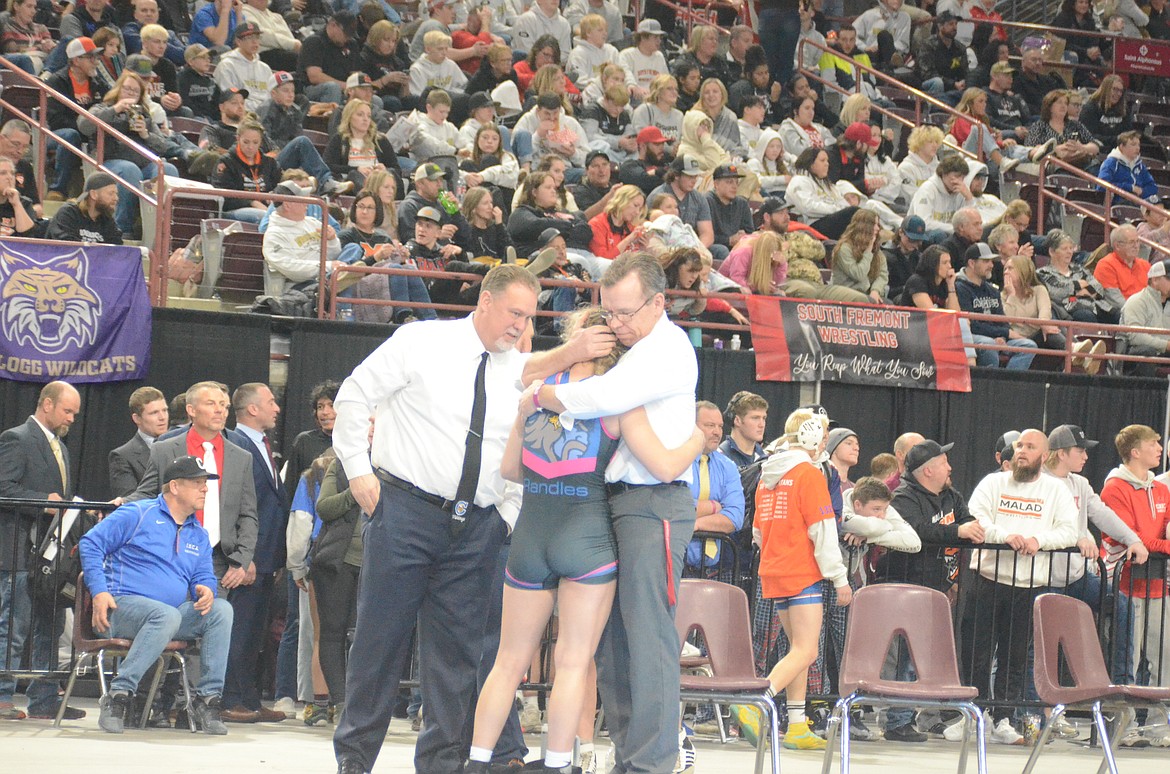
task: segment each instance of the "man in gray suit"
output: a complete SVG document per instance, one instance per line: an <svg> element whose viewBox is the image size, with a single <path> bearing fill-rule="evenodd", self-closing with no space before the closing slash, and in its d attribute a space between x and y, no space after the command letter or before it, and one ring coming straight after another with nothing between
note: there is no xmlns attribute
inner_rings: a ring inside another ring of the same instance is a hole
<svg viewBox="0 0 1170 774"><path fill-rule="evenodd" d="M35 413L22 425L5 431L0 437L0 497L56 501L73 499L74 482L70 471L68 451L61 441L80 412L79 392L66 382L48 383L41 391ZM55 629L60 617L45 612L34 617L28 589L28 536L35 525L46 527L55 511L40 511L35 508L0 509L0 674L9 669L21 669L24 644L31 631L33 639L32 669L56 669ZM54 681L34 680L27 689L28 715L37 718L53 718L59 706L58 686ZM14 706L15 679L0 676L0 719L21 720L27 716ZM86 716L83 711L67 708L65 718L76 719Z"/></svg>
<svg viewBox="0 0 1170 774"><path fill-rule="evenodd" d="M252 564L258 529L251 454L225 439L223 434L228 412L229 396L217 382L200 382L191 386L186 393L186 411L191 424L185 431L152 444L149 463L139 487L125 499L131 501L157 497L160 491L160 475L169 463L181 456L194 456L204 461L209 470L212 463L221 478L216 482L217 496L213 501L210 490L204 509L195 513L207 531L213 547L213 567L224 591L251 583L255 576L248 577L248 569ZM218 510L218 519L204 519L205 512Z"/></svg>
<svg viewBox="0 0 1170 774"><path fill-rule="evenodd" d="M135 435L124 444L111 451L108 458L109 474L112 497L126 497L136 490L146 471L150 458L150 448L158 437L167 431L169 420L168 404L162 392L156 388L147 386L135 390L129 400L132 420L137 429Z"/></svg>

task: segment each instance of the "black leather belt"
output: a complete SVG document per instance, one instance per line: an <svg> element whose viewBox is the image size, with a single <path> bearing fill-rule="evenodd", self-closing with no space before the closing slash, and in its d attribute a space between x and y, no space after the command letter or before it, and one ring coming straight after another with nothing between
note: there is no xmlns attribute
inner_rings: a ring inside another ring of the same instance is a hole
<svg viewBox="0 0 1170 774"><path fill-rule="evenodd" d="M687 482L679 480L669 482L650 484L637 484L621 481L607 484L607 492L609 496L616 496L634 490L663 486L672 487L670 486L690 487Z"/></svg>
<svg viewBox="0 0 1170 774"><path fill-rule="evenodd" d="M382 481L402 490L415 497L427 503L435 506L449 513L453 502L422 489L411 483L381 469L375 469L376 476Z"/></svg>

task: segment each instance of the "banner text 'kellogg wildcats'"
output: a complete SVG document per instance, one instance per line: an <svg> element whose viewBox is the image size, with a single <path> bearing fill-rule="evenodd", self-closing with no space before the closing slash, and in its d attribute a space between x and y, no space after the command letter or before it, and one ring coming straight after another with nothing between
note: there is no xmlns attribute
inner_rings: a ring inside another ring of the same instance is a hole
<svg viewBox="0 0 1170 774"><path fill-rule="evenodd" d="M80 383L141 379L148 368L151 337L151 308L143 273L141 251L136 247L96 245L73 246L0 240L0 378L20 381L43 382L58 380Z"/></svg>

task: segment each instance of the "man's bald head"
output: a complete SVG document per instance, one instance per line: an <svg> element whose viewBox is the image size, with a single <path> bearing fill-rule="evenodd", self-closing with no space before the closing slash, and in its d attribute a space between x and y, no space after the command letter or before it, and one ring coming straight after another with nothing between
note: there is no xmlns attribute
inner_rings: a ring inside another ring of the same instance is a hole
<svg viewBox="0 0 1170 774"><path fill-rule="evenodd" d="M926 439L921 434L914 432L908 432L899 436L894 443L893 452L898 461L899 471L904 471L904 463L907 452L916 445L923 442Z"/></svg>
<svg viewBox="0 0 1170 774"><path fill-rule="evenodd" d="M1012 460L1012 476L1017 482L1024 483L1035 481L1040 474L1041 467L1048 453L1048 438L1044 433L1036 429L1029 429L1023 431L1013 445L1015 450Z"/></svg>

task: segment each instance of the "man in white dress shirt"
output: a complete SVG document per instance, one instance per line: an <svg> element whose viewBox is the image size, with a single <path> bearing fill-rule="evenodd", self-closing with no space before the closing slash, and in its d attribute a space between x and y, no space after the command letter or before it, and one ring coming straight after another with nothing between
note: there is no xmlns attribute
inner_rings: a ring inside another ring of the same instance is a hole
<svg viewBox="0 0 1170 774"><path fill-rule="evenodd" d="M674 610L686 549L694 528L696 513L689 486L693 472L689 467L677 481L661 482L649 474L623 442L606 470L613 524L618 544L618 589L616 602L598 651L599 685L614 748L613 772L671 772L678 754L679 702L678 637L674 627ZM615 259L601 278L601 303L608 316L608 328L594 327L560 348L531 357L524 376L528 382L609 351L615 339L630 348L614 368L603 375L571 384L541 386L535 393L540 406L570 419L618 415L644 405L652 428L666 447L680 446L693 431L697 361L687 335L665 315L665 275L656 260L645 254L626 254Z"/></svg>
<svg viewBox="0 0 1170 774"><path fill-rule="evenodd" d="M535 313L539 286L532 274L514 265L501 265L486 275L474 314L458 320L420 322L402 328L357 367L338 392L333 443L357 502L370 518L364 533L364 556L356 630L348 664L345 709L333 740L341 774L365 773L373 767L390 722L416 619L420 641L422 690L427 722L416 743L415 770L447 774L460 771L467 752L463 738L484 641L486 608L496 560L509 523L514 523L519 507L520 487L505 482L499 472L504 447L517 413L518 381L527 357L514 350ZM474 433L476 393L483 390L480 440ZM376 417L372 444L367 440L370 417Z"/></svg>

